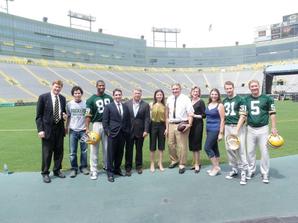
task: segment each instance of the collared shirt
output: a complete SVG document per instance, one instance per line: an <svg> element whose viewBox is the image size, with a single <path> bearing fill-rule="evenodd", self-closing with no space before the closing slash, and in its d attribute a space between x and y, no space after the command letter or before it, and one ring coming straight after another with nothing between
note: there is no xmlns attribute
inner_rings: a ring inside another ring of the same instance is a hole
<svg viewBox="0 0 298 223"><path fill-rule="evenodd" d="M55 107L56 95L54 95L51 91L51 95L53 110L53 115L55 111L54 112ZM59 111L59 119L61 119L61 105L59 95L57 95L58 99Z"/></svg>
<svg viewBox="0 0 298 223"><path fill-rule="evenodd" d="M175 119L173 116L174 112L175 96L173 95L169 96L166 104L169 110L169 122L174 122L187 121L188 119L189 114L193 113L194 111L190 98L183 94L181 94L177 97L176 102L176 106L175 115Z"/></svg>
<svg viewBox="0 0 298 223"><path fill-rule="evenodd" d="M123 107L121 102L119 102L119 103L115 101L116 106L120 115L123 116Z"/></svg>
<svg viewBox="0 0 298 223"><path fill-rule="evenodd" d="M134 116L135 118L137 114L139 109L140 103L140 101L137 102L133 100L133 108Z"/></svg>

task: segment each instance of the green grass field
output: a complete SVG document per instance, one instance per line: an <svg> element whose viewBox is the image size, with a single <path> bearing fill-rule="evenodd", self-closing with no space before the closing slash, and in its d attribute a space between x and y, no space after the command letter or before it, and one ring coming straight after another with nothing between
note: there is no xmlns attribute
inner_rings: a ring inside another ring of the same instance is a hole
<svg viewBox="0 0 298 223"><path fill-rule="evenodd" d="M35 123L35 106L20 106L18 107L7 108L1 107L0 110L0 169L1 171L4 163L7 163L10 171L16 172L25 171L39 171L41 162L41 143L37 135ZM283 102L276 102L277 112L277 125L279 132L284 138L286 142L282 149L274 150L270 150L271 157L277 157L298 154L297 144L298 120L297 114L298 112L298 104L291 101L285 101ZM143 153L145 169L149 167L149 160L148 137L144 143ZM68 135L65 139L65 149L64 154L63 169L69 169L70 167L68 156ZM222 142L220 145L221 157L221 162L227 162L225 149ZM202 151L201 156L202 164L209 164L209 162L204 151ZM165 151L164 162L166 167L168 163L168 150ZM188 153L188 159L189 165L191 165L192 159L192 154ZM100 160L102 157L100 154Z"/></svg>

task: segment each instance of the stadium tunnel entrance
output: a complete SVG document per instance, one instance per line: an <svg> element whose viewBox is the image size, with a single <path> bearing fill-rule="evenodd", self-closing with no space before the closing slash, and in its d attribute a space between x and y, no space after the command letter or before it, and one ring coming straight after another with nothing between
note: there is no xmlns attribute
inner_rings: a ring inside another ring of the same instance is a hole
<svg viewBox="0 0 298 223"><path fill-rule="evenodd" d="M273 80L275 76L295 75L298 75L298 64L288 64L286 65L270 65L265 68L263 72L264 73L263 84L262 92L266 94L269 94L276 93L276 92L272 92ZM298 92L291 92L291 94L292 100L298 102ZM282 85L284 84L281 79L280 83L278 82L276 83ZM288 92L286 92L278 92L280 94L284 94ZM278 95L283 97L286 95Z"/></svg>

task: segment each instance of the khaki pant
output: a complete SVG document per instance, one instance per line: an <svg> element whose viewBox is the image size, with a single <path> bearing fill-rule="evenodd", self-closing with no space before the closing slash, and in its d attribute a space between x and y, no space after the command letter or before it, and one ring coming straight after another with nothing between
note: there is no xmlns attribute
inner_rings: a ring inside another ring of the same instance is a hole
<svg viewBox="0 0 298 223"><path fill-rule="evenodd" d="M179 162L180 165L186 165L187 161L188 141L188 140L190 129L189 129L185 132L181 132L177 130L177 128L178 124L171 124L170 122L169 126L168 135L168 142L169 152L171 163L175 163Z"/></svg>
<svg viewBox="0 0 298 223"><path fill-rule="evenodd" d="M249 167L249 171L252 173L256 173L256 150L257 146L259 146L261 155L260 164L260 170L261 174L269 175L270 161L269 153L267 145L267 140L269 133L269 127L267 124L266 126L260 127L254 127L248 126L247 129L247 159Z"/></svg>

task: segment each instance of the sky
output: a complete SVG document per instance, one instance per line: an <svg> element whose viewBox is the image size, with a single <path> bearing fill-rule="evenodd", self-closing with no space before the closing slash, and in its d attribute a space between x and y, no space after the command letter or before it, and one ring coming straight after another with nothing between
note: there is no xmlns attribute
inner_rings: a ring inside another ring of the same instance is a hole
<svg viewBox="0 0 298 223"><path fill-rule="evenodd" d="M178 47L180 47L184 44L189 48L196 48L226 46L232 46L237 41L241 45L254 43L255 27L282 22L282 16L295 13L298 13L298 0L13 0L9 0L8 5L9 13L16 15L41 21L43 17L48 17L48 22L51 23L65 26L69 26L69 18L67 15L69 10L79 13L95 16L96 20L92 25L92 30L96 32L100 28L107 34L135 38L140 38L143 34L147 42L147 46L153 46L153 38L152 27L163 28L176 28L181 30L177 37ZM0 0L1 11L6 11L6 0ZM174 34L166 36L168 40L173 41L176 39ZM161 34L156 34L156 40L163 40L164 36ZM72 20L77 25L88 25L78 20ZM175 47L174 42L169 42L167 47ZM156 46L160 47L164 46L162 42L156 42Z"/></svg>

